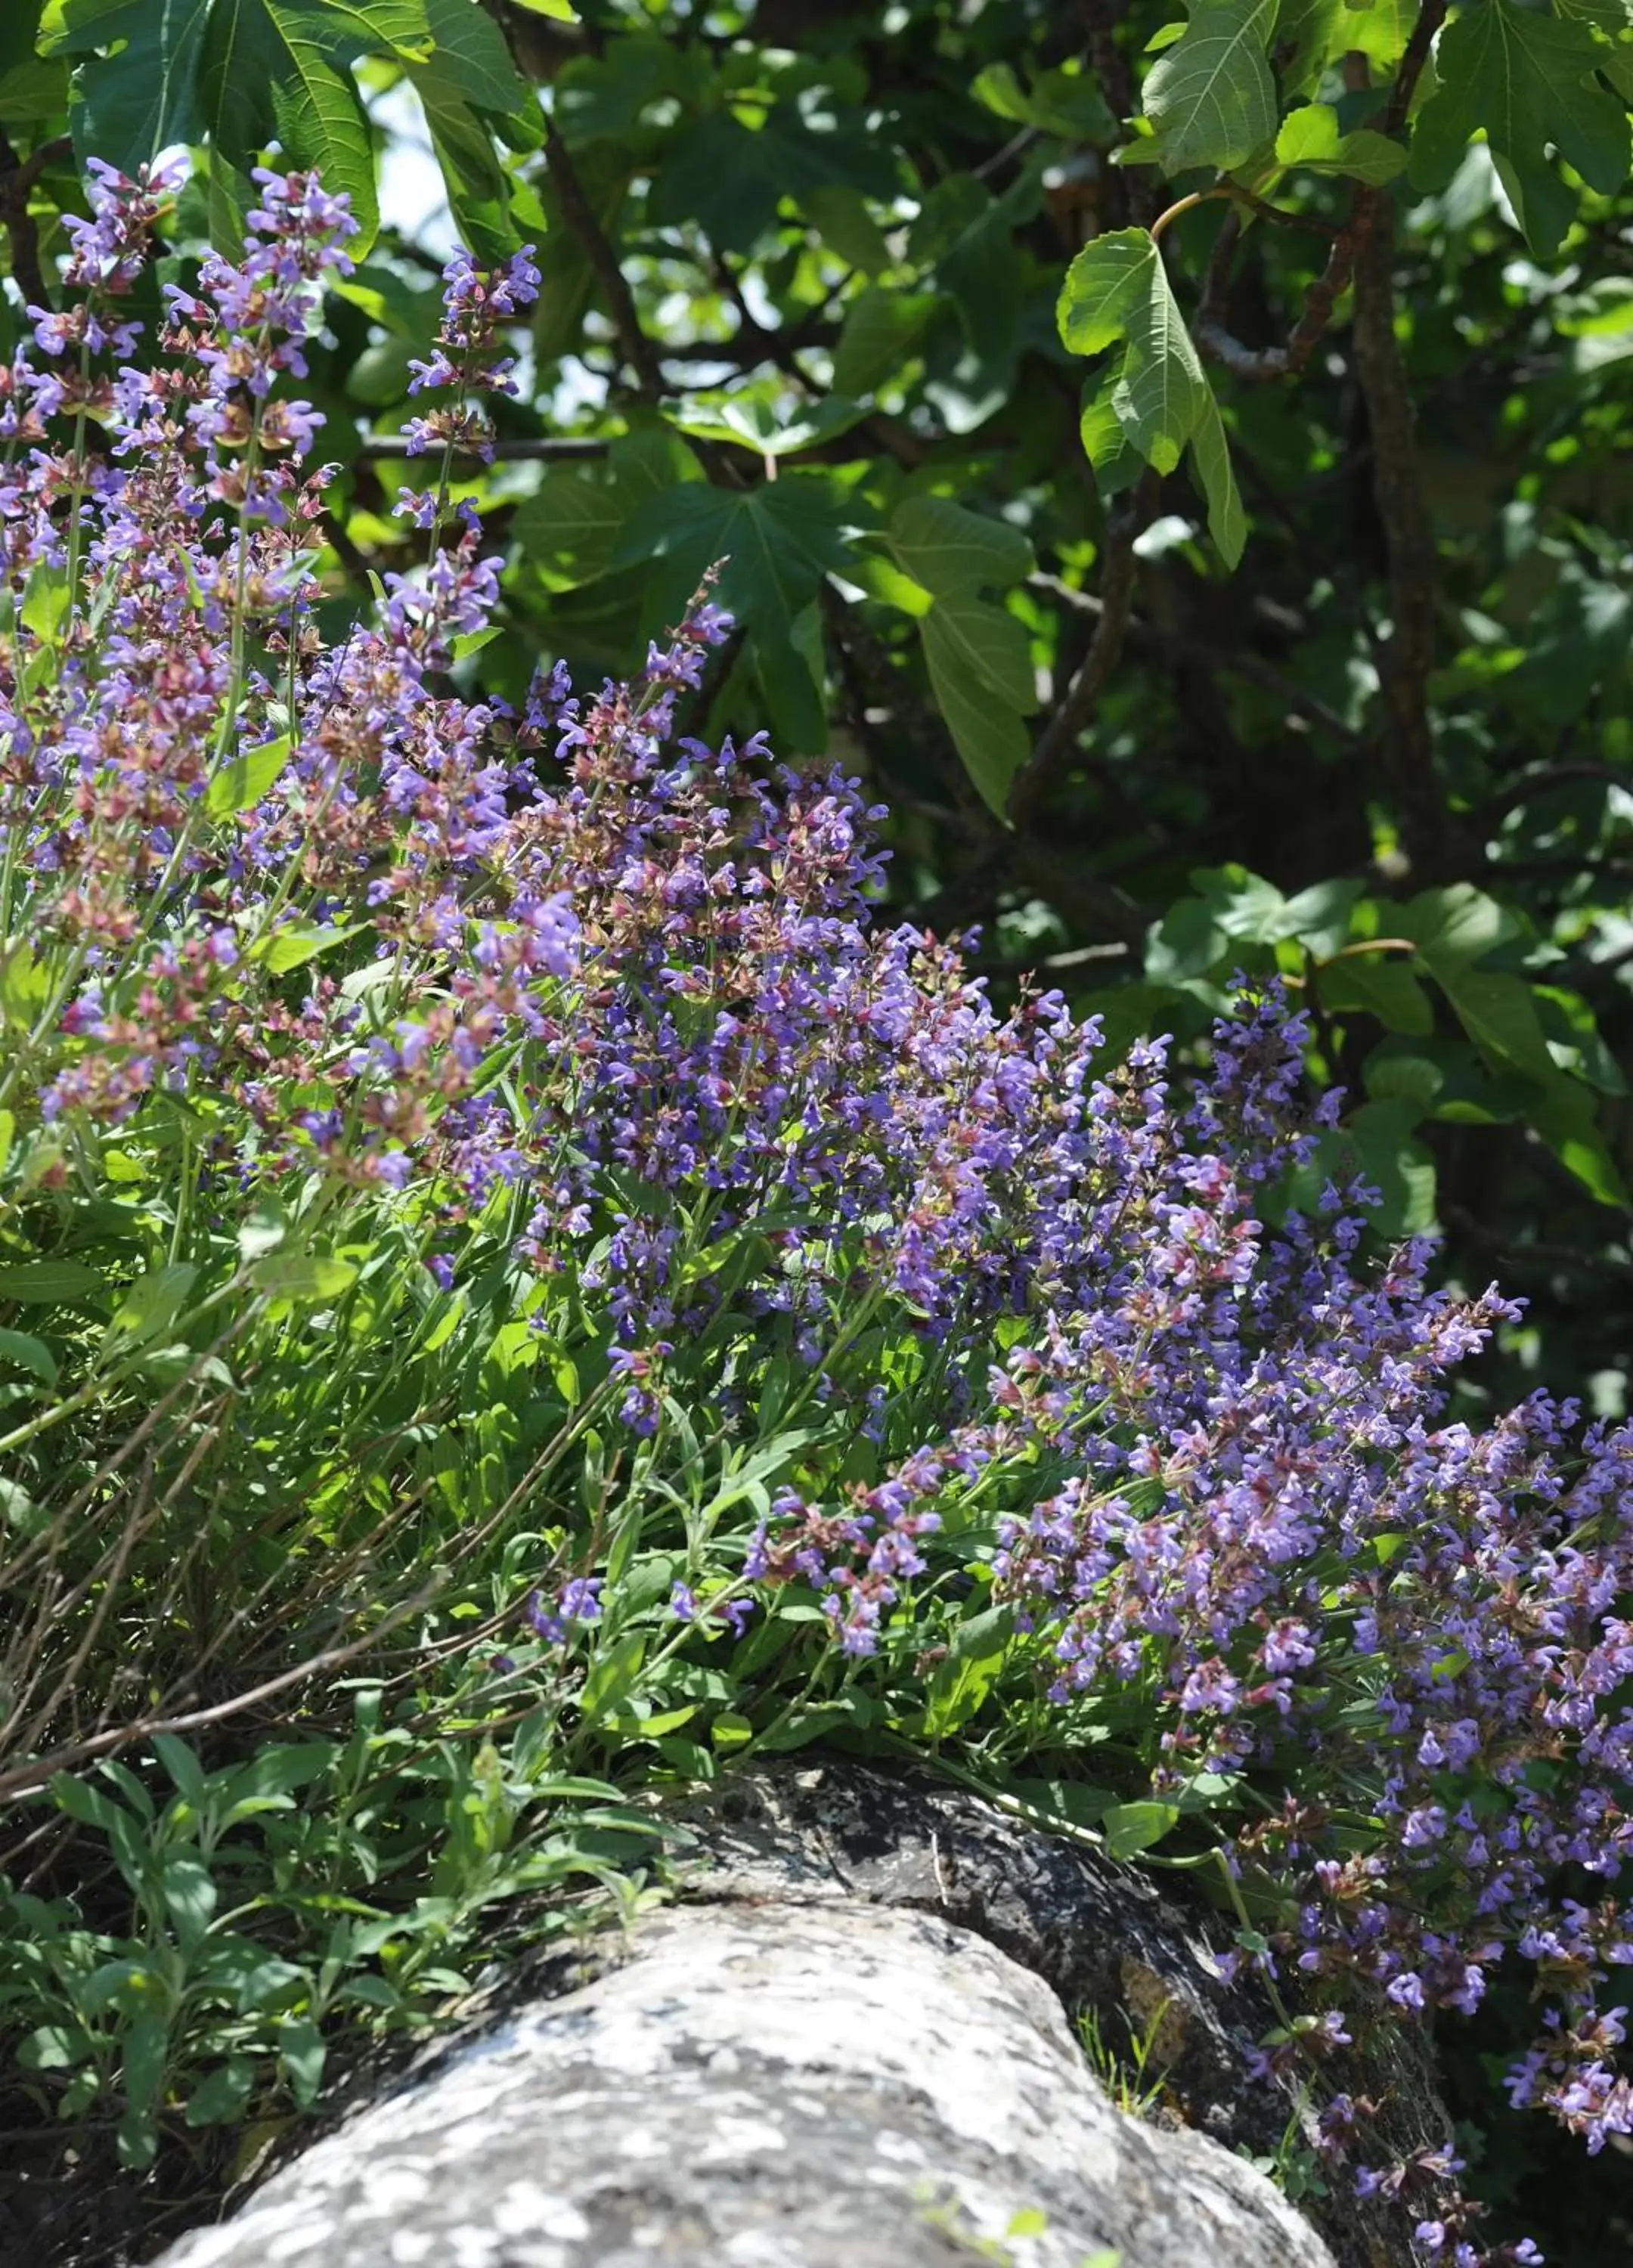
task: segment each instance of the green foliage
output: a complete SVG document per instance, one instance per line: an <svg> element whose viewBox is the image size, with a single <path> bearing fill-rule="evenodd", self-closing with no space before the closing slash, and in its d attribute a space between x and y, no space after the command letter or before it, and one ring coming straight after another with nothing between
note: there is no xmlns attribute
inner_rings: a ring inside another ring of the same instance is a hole
<svg viewBox="0 0 1633 2268"><path fill-rule="evenodd" d="M185 1740L159 1733L147 1772L117 1761L51 1779L49 1802L109 1859L129 1899L124 1929L97 1926L84 1893L48 1898L0 1883L0 2005L20 2034L16 2059L30 2091L67 2121L116 2114L120 2161L138 2169L152 2163L165 2127L236 2126L248 2107L309 2109L319 2093L333 2040L379 2031L424 2029L472 1981L458 1962L493 1945L489 1910L523 1894L555 1893L547 1929L594 1914L583 1897L586 1881L606 1883L603 1908L634 1912L641 1899L639 1870L618 1872L609 1861L651 1842L651 1823L619 1806L611 1786L547 1772L538 1720L524 1719L503 1743L426 1740L382 1720L379 1692L360 1692L350 1738L264 1742L245 1760L210 1769Z"/></svg>
<svg viewBox="0 0 1633 2268"><path fill-rule="evenodd" d="M1150 155L1171 174L1201 165L1228 171L1245 163L1274 138L1276 110L1275 85L1265 49L1278 16L1276 0L1210 0L1193 10L1178 39L1165 45L1144 78L1142 107L1152 130Z"/></svg>
<svg viewBox="0 0 1633 2268"><path fill-rule="evenodd" d="M365 249L378 225L373 158L367 122L349 67L360 55L381 54L408 63L432 52L424 0L54 0L41 42L42 51L76 63L74 124L78 150L129 170L175 143L208 140L224 165L244 170L275 138L297 163L320 168L330 188L350 195Z"/></svg>
<svg viewBox="0 0 1633 2268"><path fill-rule="evenodd" d="M1447 187L1472 137L1482 131L1532 250L1541 258L1553 258L1576 215L1579 199L1562 180L1546 152L1551 147L1593 188L1611 195L1624 187L1630 163L1627 106L1598 76L1610 60L1605 43L1586 24L1534 12L1504 0L1482 0L1453 18L1437 49L1437 89L1420 114L1413 136L1412 174L1416 186L1433 190Z"/></svg>
<svg viewBox="0 0 1633 2268"><path fill-rule="evenodd" d="M1118 342L1124 346L1122 360L1084 410L1083 444L1107 493L1126 484L1128 461L1137 458L1162 475L1174 471L1188 444L1208 506L1210 529L1227 566L1238 564L1247 533L1218 409L1174 299L1157 245L1148 232L1131 230L1100 237L1077 256L1063 286L1059 314L1062 338L1070 351L1092 356Z"/></svg>

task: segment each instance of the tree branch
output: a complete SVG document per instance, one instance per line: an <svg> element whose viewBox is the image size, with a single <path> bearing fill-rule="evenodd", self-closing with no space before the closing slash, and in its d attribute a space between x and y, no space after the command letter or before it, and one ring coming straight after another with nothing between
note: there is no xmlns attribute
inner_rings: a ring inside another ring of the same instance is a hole
<svg viewBox="0 0 1633 2268"><path fill-rule="evenodd" d="M1154 509L1160 482L1149 469L1108 515L1101 564L1099 622L1084 660L1059 706L1012 783L1008 801L1008 816L1017 828L1026 829L1049 787L1075 755L1079 734L1087 724L1120 658L1131 609L1136 572L1135 542Z"/></svg>
<svg viewBox="0 0 1633 2268"><path fill-rule="evenodd" d="M1207 670L1247 677L1275 692L1284 701L1289 712L1320 726L1350 743L1357 742L1364 736L1326 703L1257 655L1239 645L1227 650L1193 646L1193 658ZM1099 596L1068 585L1055 576L1037 571L1027 578L1028 586L1048 593L1066 608L1100 621L1103 616L1103 604ZM1130 615L1126 630L1127 643L1135 652L1161 650L1166 643L1151 624Z"/></svg>
<svg viewBox="0 0 1633 2268"><path fill-rule="evenodd" d="M1387 194L1362 191L1358 199L1371 216L1357 255L1352 342L1357 377L1365 406L1372 444L1373 493L1386 541L1390 589L1390 636L1373 642L1387 717L1381 746L1384 764L1397 801L1409 854L1418 863L1432 859L1444 844L1447 822L1435 778L1427 688L1433 664L1437 559L1423 497L1415 443L1415 408L1394 328L1394 205Z"/></svg>
<svg viewBox="0 0 1633 2268"><path fill-rule="evenodd" d="M666 392L658 348L642 329L633 295L618 260L591 206L565 144L554 120L547 120L545 145L548 174L560 199L563 215L579 242L605 296L623 358L636 374L638 393L647 400L658 401Z"/></svg>
<svg viewBox="0 0 1633 2268"><path fill-rule="evenodd" d="M1396 135L1406 123L1417 81L1428 60L1431 46L1445 18L1449 0L1424 0L1401 63L1382 129L1388 135Z"/></svg>
<svg viewBox="0 0 1633 2268"><path fill-rule="evenodd" d="M1394 215L1381 192L1357 188L1348 222L1337 232L1326 268L1309 290L1303 311L1284 345L1255 350L1238 341L1228 328L1226 305L1231 267L1241 227L1234 213L1226 216L1210 261L1194 336L1200 350L1239 378L1258 382L1300 373L1328 325L1337 299L1348 286L1366 247L1378 231L1379 214ZM1414 92L1447 10L1447 0L1424 0L1398 71L1381 128L1387 136L1398 136L1406 122ZM1234 189L1230 193L1270 217L1291 218Z"/></svg>
<svg viewBox="0 0 1633 2268"><path fill-rule="evenodd" d="M1300 373L1329 324L1336 302L1351 280L1358 247L1369 225L1368 209L1359 193L1349 222L1335 235L1324 270L1309 287L1303 309L1284 343L1256 350L1243 344L1231 331L1225 316L1231 267L1242 225L1235 211L1226 214L1210 256L1193 335L1200 350L1239 378L1261 382Z"/></svg>
<svg viewBox="0 0 1633 2268"><path fill-rule="evenodd" d="M61 136L47 143L23 160L4 130L0 128L0 214L9 241L11 271L28 305L48 308L52 304L40 262L38 232L27 209L33 183L48 166L72 154L71 137Z"/></svg>
<svg viewBox="0 0 1633 2268"><path fill-rule="evenodd" d="M488 451L455 447L455 459L503 461L569 460L600 459L608 453L609 440L591 437L546 437L495 440ZM356 452L358 461L372 461L406 459L410 453L406 434L370 438Z"/></svg>

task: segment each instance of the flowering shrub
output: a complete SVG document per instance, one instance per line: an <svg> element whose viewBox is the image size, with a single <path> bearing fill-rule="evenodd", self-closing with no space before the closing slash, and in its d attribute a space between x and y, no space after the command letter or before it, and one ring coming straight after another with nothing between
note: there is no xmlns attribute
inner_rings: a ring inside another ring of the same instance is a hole
<svg viewBox="0 0 1633 2268"><path fill-rule="evenodd" d="M462 1843L427 1863L468 1907L605 1861L559 1837L520 1874L497 1860L529 1808L555 1826L603 1790L573 1773L683 1777L833 1733L904 1734L1011 1793L1043 1758L1116 1852L1221 1865L1246 1961L1298 1998L1264 2062L1312 2087L1357 2024L1475 2008L1498 1962L1532 1964L1542 2019L1511 2085L1587 2139L1633 2131L1611 1975L1633 1957L1614 1881L1627 1846L1632 1436L1537 1399L1478 1431L1449 1414L1449 1379L1511 1308L1427 1289L1425 1245L1363 1261L1366 1191L1342 1181L1337 1098L1304 1107L1299 1024L1279 995L1243 996L1200 1082L1181 1085L1153 1042L1113 1070L1058 996L1029 992L1000 1013L946 942L872 923L874 814L843 777L776 770L760 740L711 750L691 733L708 658L731 629L705 591L632 683L585 695L547 670L519 714L458 689L500 596L474 514L449 497L452 450L482 445L482 390L506 382L502 333L538 282L526 254L492 275L456 258L412 443L442 453L440 478L400 500L427 556L337 634L324 614L323 475L301 469L320 420L291 387L351 224L310 178L262 173L245 255L172 287L148 363L118 311L168 185L101 171L65 276L82 295L4 375L0 683L0 1290L6 1630L0 1787L37 1789L109 1842L151 1930L100 1998L30 2032L33 2067L123 2093L127 2156L150 2156L209 2012L230 2005L230 2058L187 2102L194 2124L240 2113L265 2057L309 2095L318 2023L337 2005L284 1867L278 1983L245 1985L176 1840L203 1812L184 1734L223 1738L271 1700L308 1730L332 1728L342 1669L426 1726L493 1735L446 1801ZM1464 2264L1482 2257L1445 2158L1360 2176L1422 2199L1421 2247ZM122 1764L123 1828L89 1763L152 1735L180 1803L160 1812ZM28 2009L78 1972L36 1952L0 1970L0 1994ZM1365 2104L1323 2096L1318 2132L1335 2160L1366 2155ZM384 1904L330 1962L383 1958L405 1926ZM383 1895L368 1837L334 1872L334 1896ZM169 1994L161 2021L130 1981L144 1960ZM408 2007L379 1976L359 2005ZM473 1856L471 1815L504 1821Z"/></svg>

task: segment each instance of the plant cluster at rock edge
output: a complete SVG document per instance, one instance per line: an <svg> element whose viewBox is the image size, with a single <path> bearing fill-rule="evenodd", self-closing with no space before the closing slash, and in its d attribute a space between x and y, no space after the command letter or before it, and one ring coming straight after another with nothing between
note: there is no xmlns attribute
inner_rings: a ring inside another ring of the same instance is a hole
<svg viewBox="0 0 1633 2268"><path fill-rule="evenodd" d="M373 619L335 625L324 610L323 477L299 469L319 421L293 389L350 222L310 177L263 174L245 257L173 283L148 364L118 314L165 186L99 176L68 269L82 295L5 373L0 882L0 1359L4 1365L4 1786L51 1783L61 1831L29 1815L0 1993L29 2015L32 2083L76 2117L107 2094L136 2161L176 2122L236 2117L275 2076L305 2095L345 1977L353 2007L415 2017L383 1950L463 1926L483 1902L628 1862L632 1823L597 1780L682 1778L825 1735L909 1741L1132 1854L1217 1865L1239 1919L1239 1958L1298 1987L1265 2066L1310 2089L1334 2160L1365 2158L1366 2108L1321 2082L1353 2029L1475 2007L1501 1961L1535 1970L1542 2029L1515 2046L1514 2090L1598 2144L1633 2126L1611 1977L1633 1955L1612 1885L1625 1850L1633 1437L1536 1399L1480 1432L1447 1419L1447 1377L1508 1309L1426 1291L1421 1246L1372 1273L1356 1259L1365 1190L1329 1180L1342 1100L1303 1108L1299 1023L1276 993L1244 996L1200 1085L1182 1090L1152 1042L1101 1077L1094 1028L1035 992L1000 1017L949 945L869 919L879 868L854 783L776 770L760 743L711 751L687 729L724 619L704 593L636 681L587 696L546 672L519 715L460 691L491 622L498 577L447 477L535 271L453 264L417 443L443 452L440 477L400 508L430 539L425 566L382 587ZM1485 2258L1445 2157L1361 2174L1416 2201L1426 2254ZM350 1770L357 1837L321 1852L314 1788ZM254 1756L269 1707L316 1743L292 1778ZM150 1735L174 1794L106 1755ZM348 1748L349 1685L376 1731Z"/></svg>

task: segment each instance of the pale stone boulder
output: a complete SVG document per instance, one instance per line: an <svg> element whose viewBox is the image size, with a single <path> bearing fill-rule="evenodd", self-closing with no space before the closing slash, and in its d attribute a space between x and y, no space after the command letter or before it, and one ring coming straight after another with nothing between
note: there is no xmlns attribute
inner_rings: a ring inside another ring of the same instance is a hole
<svg viewBox="0 0 1633 2268"><path fill-rule="evenodd" d="M1116 2110L1092 2073L1056 1997L1040 1979L970 1931L928 1914L842 1897L672 1909L639 1925L627 1962L564 1997L513 2013L405 2090L384 2099L281 2170L228 2223L190 2235L164 2256L164 2268L641 2268L675 2262L711 2268L941 2268L982 2257L1026 2268L1078 2268L1110 2250L1123 2268L1331 2268L1331 2257L1312 2227L1242 2158L1185 2130L1163 2131Z"/></svg>

